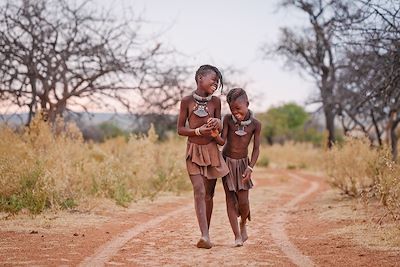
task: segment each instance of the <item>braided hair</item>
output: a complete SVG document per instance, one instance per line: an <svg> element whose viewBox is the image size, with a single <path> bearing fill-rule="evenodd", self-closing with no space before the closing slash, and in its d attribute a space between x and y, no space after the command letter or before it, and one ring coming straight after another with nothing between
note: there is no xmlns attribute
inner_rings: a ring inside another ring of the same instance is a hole
<svg viewBox="0 0 400 267"><path fill-rule="evenodd" d="M241 88L232 88L228 93L226 97L228 104L230 104L237 99L241 97L244 97L247 102L248 100L248 98L246 92Z"/></svg>
<svg viewBox="0 0 400 267"><path fill-rule="evenodd" d="M198 81L199 76L205 75L206 74L211 71L214 71L216 74L218 78L219 86L221 88L221 92L223 88L223 78L221 73L217 67L210 65L201 65L196 72L195 77L196 84Z"/></svg>

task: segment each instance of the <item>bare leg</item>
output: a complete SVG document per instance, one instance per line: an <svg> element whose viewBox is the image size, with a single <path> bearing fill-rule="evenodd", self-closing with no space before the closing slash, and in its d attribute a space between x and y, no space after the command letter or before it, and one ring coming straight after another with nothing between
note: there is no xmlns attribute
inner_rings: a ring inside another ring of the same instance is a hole
<svg viewBox="0 0 400 267"><path fill-rule="evenodd" d="M204 176L205 195L206 212L208 229L210 228L211 214L212 216L213 206L213 198L215 190L216 183L217 179L208 179L205 177Z"/></svg>
<svg viewBox="0 0 400 267"><path fill-rule="evenodd" d="M242 237L240 232L237 218L238 216L235 205L236 199L235 192L229 190L224 177L223 180L223 184L225 192L226 200L227 212L230 224L235 237L235 246L242 246L243 244Z"/></svg>
<svg viewBox="0 0 400 267"><path fill-rule="evenodd" d="M246 226L246 221L249 216L250 212L248 195L249 191L247 190L240 190L238 193L239 209L239 213L241 217L240 228L241 235L242 237L242 241L245 242L248 238Z"/></svg>
<svg viewBox="0 0 400 267"><path fill-rule="evenodd" d="M205 194L205 190L204 186L203 177L200 175L194 175L190 177L192 183L194 194L194 202L196 214L199 226L201 233L201 237L198 243L197 242L197 247L202 248L211 248L211 242L210 244L209 234L206 215Z"/></svg>

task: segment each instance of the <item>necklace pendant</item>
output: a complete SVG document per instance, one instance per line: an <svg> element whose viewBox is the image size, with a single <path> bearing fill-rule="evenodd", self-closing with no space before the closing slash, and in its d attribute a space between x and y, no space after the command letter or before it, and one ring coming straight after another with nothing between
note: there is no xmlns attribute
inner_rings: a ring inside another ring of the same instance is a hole
<svg viewBox="0 0 400 267"><path fill-rule="evenodd" d="M193 113L199 117L206 117L208 114L208 112L206 111L204 106L200 105L199 104L196 110L195 109Z"/></svg>
<svg viewBox="0 0 400 267"><path fill-rule="evenodd" d="M239 136L243 136L247 134L245 130L244 132L244 126L239 126L238 130L235 131L235 134Z"/></svg>

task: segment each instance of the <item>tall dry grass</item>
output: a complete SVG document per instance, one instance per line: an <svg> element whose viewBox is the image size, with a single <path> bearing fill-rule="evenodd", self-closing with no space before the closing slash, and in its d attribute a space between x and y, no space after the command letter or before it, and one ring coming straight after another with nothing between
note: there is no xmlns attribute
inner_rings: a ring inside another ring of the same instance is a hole
<svg viewBox="0 0 400 267"><path fill-rule="evenodd" d="M362 197L366 200L377 199L386 208L388 213L396 220L400 220L400 164L392 161L390 151L387 147L381 148L372 148L367 138L351 138L349 137L329 150L303 143L285 143L284 145L262 146L258 164L260 166L267 166L291 169L304 169L321 172L326 174L332 186L339 189L345 194L354 197Z"/></svg>
<svg viewBox="0 0 400 267"><path fill-rule="evenodd" d="M187 177L184 164L184 140L172 139L161 143L157 141L157 137L153 127L146 136L131 136L127 142L124 138L111 139L101 144L87 143L83 141L81 133L74 125L58 122L56 128L52 128L38 117L23 134L18 134L4 126L0 128L0 210L10 212L17 212L23 209L27 209L34 213L38 213L47 208L56 209L73 207L93 197L102 197L114 199L119 205L125 205L139 198L156 196L159 191L172 191L177 193L191 188Z"/></svg>
<svg viewBox="0 0 400 267"><path fill-rule="evenodd" d="M366 199L377 198L384 207L385 207L395 220L400 220L400 164L393 161L388 147L378 148L371 147L368 138L347 138L342 145L334 146L332 150L326 153L325 167L330 180L331 184L341 190L346 194L355 197L363 197Z"/></svg>
<svg viewBox="0 0 400 267"><path fill-rule="evenodd" d="M256 163L260 166L268 166L280 168L295 169L307 169L316 171L320 171L323 160L321 156L324 152L319 148L314 146L310 143L287 142L283 145L275 144L271 146L267 145L262 145L258 162Z"/></svg>

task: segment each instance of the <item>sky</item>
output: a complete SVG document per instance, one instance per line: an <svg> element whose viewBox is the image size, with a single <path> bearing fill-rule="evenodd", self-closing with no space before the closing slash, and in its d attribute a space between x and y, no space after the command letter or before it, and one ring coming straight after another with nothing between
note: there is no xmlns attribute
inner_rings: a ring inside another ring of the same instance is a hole
<svg viewBox="0 0 400 267"><path fill-rule="evenodd" d="M272 44L278 41L279 28L283 26L296 26L304 22L305 18L293 10L277 9L279 0L204 0L200 1L184 0L94 0L95 3L107 7L121 6L125 11L130 10L144 18L147 22L143 28L142 34L155 35L166 47L173 47L187 58L187 64L194 66L193 75L198 66L205 64L215 65L223 71L226 67L231 66L243 73L238 77L224 77L228 79L247 83L245 90L249 93L253 100L250 105L253 110L259 112L265 111L270 107L289 102L295 102L301 105L305 104L311 94L315 92L315 86L309 81L299 75L297 71L285 69L283 60L278 58L267 60L262 58L261 46L266 43Z"/></svg>

